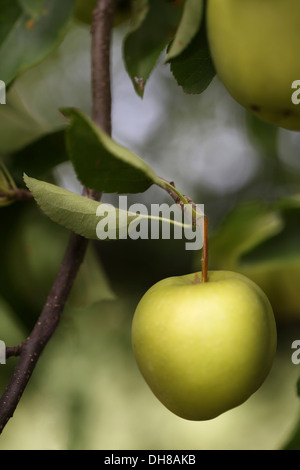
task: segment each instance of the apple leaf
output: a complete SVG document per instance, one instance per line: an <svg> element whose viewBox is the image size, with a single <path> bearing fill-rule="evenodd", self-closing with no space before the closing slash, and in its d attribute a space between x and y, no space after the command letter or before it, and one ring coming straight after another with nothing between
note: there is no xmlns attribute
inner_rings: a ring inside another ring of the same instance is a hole
<svg viewBox="0 0 300 470"><path fill-rule="evenodd" d="M300 450L300 416L298 416L296 423L292 432L288 439L285 443L281 448L280 450ZM300 377L298 377L296 384L296 394L299 399L300 397Z"/></svg>
<svg viewBox="0 0 300 470"><path fill-rule="evenodd" d="M300 194L295 194L297 195L281 199L274 204L273 209L274 211L278 211L282 220L282 228L279 233L276 233L269 237L261 243L254 247L250 251L246 251L240 259L241 265L247 264L248 265L258 263L271 263L275 261L283 263L291 262L295 263L299 263L300 257L300 226L299 222L300 216Z"/></svg>
<svg viewBox="0 0 300 470"><path fill-rule="evenodd" d="M182 13L182 2L175 1L163 2L160 0L152 0L149 2L145 0L133 2L133 8L131 29L124 39L123 52L124 60L127 71L132 81L136 93L141 97L143 96L146 83L162 52L173 38L179 23Z"/></svg>
<svg viewBox="0 0 300 470"><path fill-rule="evenodd" d="M139 157L114 141L88 118L84 113L75 109L65 108L60 111L70 120L70 124L66 131L66 135L67 147L70 159L73 164L78 177L82 184L90 188L104 192L119 193L132 193L143 192L155 183L161 184L161 180L147 164Z"/></svg>
<svg viewBox="0 0 300 470"><path fill-rule="evenodd" d="M275 208L280 210L284 213L290 210L295 209L299 209L300 211L300 194L295 194L293 195L288 197L284 197L278 200L274 205Z"/></svg>
<svg viewBox="0 0 300 470"><path fill-rule="evenodd" d="M157 223L164 223L169 225L177 226L182 229L191 229L193 225L174 219L150 214L146 211L142 211L139 206L135 211L132 206L124 208L116 208L109 204L101 203L82 196L55 185L29 177L24 174L24 181L42 211L54 222L88 239L101 240L113 240L125 238L133 232L140 223L147 223L153 219ZM181 210L176 206L179 211Z"/></svg>
<svg viewBox="0 0 300 470"><path fill-rule="evenodd" d="M36 20L42 16L45 10L46 6L46 0L18 0L18 1L24 12L28 15L33 19Z"/></svg>
<svg viewBox="0 0 300 470"><path fill-rule="evenodd" d="M178 55L182 53L189 44L199 29L203 15L203 10L204 6L202 0L186 0L183 11L182 17L174 39L168 52L166 59L168 61Z"/></svg>
<svg viewBox="0 0 300 470"><path fill-rule="evenodd" d="M236 268L241 256L250 251L271 237L279 233L283 227L283 221L278 211L266 207L258 201L252 201L236 207L226 218L216 234L210 239L210 262L215 266L229 269Z"/></svg>
<svg viewBox="0 0 300 470"><path fill-rule="evenodd" d="M0 46L13 28L14 24L17 22L18 18L22 11L21 7L17 1L7 0L2 0L1 4L0 27ZM1 77L2 79L2 72Z"/></svg>
<svg viewBox="0 0 300 470"><path fill-rule="evenodd" d="M27 146L10 155L7 161L7 165L16 180L16 184L20 186L23 181L23 173L25 172L36 178L42 178L46 175L56 166L68 160L68 157L65 146L65 135L64 131L59 131L49 134L47 134L36 140ZM44 158L40 158L42 154Z"/></svg>
<svg viewBox="0 0 300 470"><path fill-rule="evenodd" d="M21 0L18 2L15 0L2 0L1 9L0 32L0 50L1 78L8 86L18 75L39 62L47 56L62 40L66 32L73 9L73 0L64 0L63 2L59 0Z"/></svg>
<svg viewBox="0 0 300 470"><path fill-rule="evenodd" d="M294 428L291 433L291 434L285 443L280 449L281 450L300 450L300 416L298 416L298 418L295 425L294 424ZM300 377L299 377L296 384L296 393L299 398L300 398Z"/></svg>
<svg viewBox="0 0 300 470"><path fill-rule="evenodd" d="M207 41L205 27L202 27L187 47L181 54L170 60L171 70L178 84L182 87L184 92L188 94L200 94L206 89L216 74L211 58Z"/></svg>
<svg viewBox="0 0 300 470"><path fill-rule="evenodd" d="M97 3L97 0L75 0L74 14L75 18L76 18L84 23L89 24L91 24L93 11L94 10Z"/></svg>
<svg viewBox="0 0 300 470"><path fill-rule="evenodd" d="M32 178L24 174L24 181L27 187L33 195L41 209L51 220L76 233L89 239L97 239L96 226L98 221L96 214L99 204L98 202L74 193L58 186Z"/></svg>
<svg viewBox="0 0 300 470"><path fill-rule="evenodd" d="M284 264L288 262L299 262L300 258L300 246L299 242L300 236L300 230L295 225L292 227L289 222L282 232L266 240L258 245L249 252L247 252L240 257L239 262L240 266L250 266L255 265L258 263L276 263L280 262ZM297 221L299 224L299 218L300 214L298 212L297 217Z"/></svg>
<svg viewBox="0 0 300 470"><path fill-rule="evenodd" d="M236 271L242 273L260 286L270 300L276 317L282 322L293 321L298 318L300 309L299 287L300 271L300 227L299 223L300 211L300 200L299 195L267 205L258 201L245 203L238 206L228 215L216 233L210 239L210 261L211 269Z"/></svg>

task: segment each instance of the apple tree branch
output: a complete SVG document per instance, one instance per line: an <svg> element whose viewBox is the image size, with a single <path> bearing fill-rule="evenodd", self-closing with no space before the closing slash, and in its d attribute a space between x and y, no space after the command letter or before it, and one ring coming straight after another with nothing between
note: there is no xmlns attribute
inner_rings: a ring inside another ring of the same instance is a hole
<svg viewBox="0 0 300 470"><path fill-rule="evenodd" d="M88 244L88 240L76 234L71 233L67 248L58 272L40 315L27 339L21 345L6 348L7 358L19 355L19 360L7 385L0 399L0 434L13 414L20 400L42 352L54 333L58 325L71 289L85 256ZM92 39L92 82L93 104L93 120L106 132L111 135L111 92L110 69L110 54L111 34L116 4L116 0L99 0L94 11L91 33ZM83 194L98 201L102 194L84 187Z"/></svg>

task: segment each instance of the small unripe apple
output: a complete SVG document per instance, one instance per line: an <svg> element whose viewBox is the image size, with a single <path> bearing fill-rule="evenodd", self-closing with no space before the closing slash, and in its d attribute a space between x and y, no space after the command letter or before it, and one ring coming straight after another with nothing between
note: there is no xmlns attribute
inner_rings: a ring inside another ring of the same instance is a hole
<svg viewBox="0 0 300 470"><path fill-rule="evenodd" d="M157 398L173 413L183 418L191 420L206 420L214 418L222 413L243 403L262 385L271 368L276 349L277 341L276 326L272 309L267 297L259 287L243 275L227 271L209 271L207 282L201 282L201 273L197 273L164 279L150 288L140 300L133 318L132 329L132 344L137 363L144 378Z"/></svg>
<svg viewBox="0 0 300 470"><path fill-rule="evenodd" d="M298 98L300 94L297 84L300 79L300 64L299 53L300 31L300 0L208 0L207 7L207 28L209 44L213 60L218 76L234 99L262 119L270 123L292 130L300 130L300 107ZM292 95L297 99L292 101Z"/></svg>

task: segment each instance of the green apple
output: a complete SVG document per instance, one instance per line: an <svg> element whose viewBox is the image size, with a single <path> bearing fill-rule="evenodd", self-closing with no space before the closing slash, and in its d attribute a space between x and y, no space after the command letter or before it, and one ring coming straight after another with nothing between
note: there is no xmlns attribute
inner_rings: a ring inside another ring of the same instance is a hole
<svg viewBox="0 0 300 470"><path fill-rule="evenodd" d="M213 60L218 76L234 99L264 120L278 126L293 130L300 130L300 105L294 104L291 96L298 93L297 89L291 88L294 82L300 80L300 60L299 53L300 31L300 0L208 0L207 9L207 28L209 44Z"/></svg>
<svg viewBox="0 0 300 470"><path fill-rule="evenodd" d="M271 305L263 292L257 285L241 274L227 271L208 271L208 282L201 282L201 273L168 278L158 282L147 291L138 304L132 323L132 342L134 354L141 373L157 398L173 413L188 420L206 420L211 419L243 403L262 385L272 366L277 344L276 326Z"/></svg>

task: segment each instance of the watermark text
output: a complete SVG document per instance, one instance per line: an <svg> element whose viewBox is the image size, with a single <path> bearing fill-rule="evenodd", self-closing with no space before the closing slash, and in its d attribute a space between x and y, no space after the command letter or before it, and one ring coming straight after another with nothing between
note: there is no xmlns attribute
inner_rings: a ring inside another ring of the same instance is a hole
<svg viewBox="0 0 300 470"><path fill-rule="evenodd" d="M96 216L101 218L96 227L96 234L99 240L114 239L125 239L129 238L134 240L141 239L186 239L185 250L198 250L202 248L203 244L203 231L204 205L188 204L184 205L184 210L175 203L170 206L166 203L158 204L151 204L150 208L141 203L136 203L128 207L127 196L120 196L118 209L110 204L100 203L97 209Z"/></svg>
<svg viewBox="0 0 300 470"><path fill-rule="evenodd" d="M0 104L6 104L6 86L4 82L5 81L0 80Z"/></svg>
<svg viewBox="0 0 300 470"><path fill-rule="evenodd" d="M4 342L0 340L0 364L6 364L6 346Z"/></svg>
<svg viewBox="0 0 300 470"><path fill-rule="evenodd" d="M294 365L299 365L300 363L300 340L294 340L291 346L292 349L294 349L296 350L292 353L291 360Z"/></svg>
<svg viewBox="0 0 300 470"><path fill-rule="evenodd" d="M293 89L297 90L293 92L292 95L291 100L292 98L292 103L295 105L299 105L300 103L300 80L294 80L292 84L292 89Z"/></svg>

